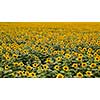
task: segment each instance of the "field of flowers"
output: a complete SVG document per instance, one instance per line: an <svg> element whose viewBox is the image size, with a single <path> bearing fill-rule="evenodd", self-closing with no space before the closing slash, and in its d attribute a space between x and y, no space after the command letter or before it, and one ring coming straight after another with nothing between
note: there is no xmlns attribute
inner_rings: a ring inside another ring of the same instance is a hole
<svg viewBox="0 0 100 100"><path fill-rule="evenodd" d="M100 23L0 23L0 77L3 78L93 78L100 77Z"/></svg>

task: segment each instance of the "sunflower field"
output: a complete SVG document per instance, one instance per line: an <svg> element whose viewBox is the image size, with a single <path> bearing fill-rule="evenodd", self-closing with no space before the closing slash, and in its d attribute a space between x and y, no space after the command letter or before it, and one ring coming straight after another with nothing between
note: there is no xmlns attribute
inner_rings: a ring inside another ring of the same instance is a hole
<svg viewBox="0 0 100 100"><path fill-rule="evenodd" d="M4 22L0 23L0 78L99 78L100 76L100 23L84 22L85 23L79 22L81 23L75 22L58 22L46 22L21 22L23 23L15 22L7 22L3 23Z"/></svg>

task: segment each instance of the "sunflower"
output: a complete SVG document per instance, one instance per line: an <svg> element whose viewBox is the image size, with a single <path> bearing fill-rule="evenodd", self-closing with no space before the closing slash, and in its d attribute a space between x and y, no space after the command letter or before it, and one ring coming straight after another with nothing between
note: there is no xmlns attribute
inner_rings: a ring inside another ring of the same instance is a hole
<svg viewBox="0 0 100 100"><path fill-rule="evenodd" d="M78 61L82 61L82 57L78 57L77 59Z"/></svg>
<svg viewBox="0 0 100 100"><path fill-rule="evenodd" d="M14 57L12 58L18 58L18 55L16 54L11 55Z"/></svg>
<svg viewBox="0 0 100 100"><path fill-rule="evenodd" d="M37 62L39 59L39 57L35 56L34 57L34 58Z"/></svg>
<svg viewBox="0 0 100 100"><path fill-rule="evenodd" d="M17 62L15 62L13 63L14 67L19 66L19 63Z"/></svg>
<svg viewBox="0 0 100 100"><path fill-rule="evenodd" d="M83 76L84 75L80 72L79 72L75 75L79 78L82 78Z"/></svg>
<svg viewBox="0 0 100 100"><path fill-rule="evenodd" d="M49 58L47 58L46 61L46 63L51 63L51 59Z"/></svg>
<svg viewBox="0 0 100 100"><path fill-rule="evenodd" d="M84 47L82 50L85 51L88 49Z"/></svg>
<svg viewBox="0 0 100 100"><path fill-rule="evenodd" d="M53 54L54 55L58 54L58 51L54 51Z"/></svg>
<svg viewBox="0 0 100 100"><path fill-rule="evenodd" d="M69 71L69 67L68 66L64 66L63 69L65 71Z"/></svg>
<svg viewBox="0 0 100 100"><path fill-rule="evenodd" d="M90 68L95 68L96 67L96 63L92 63L90 66Z"/></svg>
<svg viewBox="0 0 100 100"><path fill-rule="evenodd" d="M64 75L60 73L58 74L57 74L56 78L64 78Z"/></svg>
<svg viewBox="0 0 100 100"><path fill-rule="evenodd" d="M60 66L59 65L55 65L54 68L55 70L59 70L60 68Z"/></svg>
<svg viewBox="0 0 100 100"><path fill-rule="evenodd" d="M75 63L71 66L74 67L75 69L78 68L78 64Z"/></svg>
<svg viewBox="0 0 100 100"><path fill-rule="evenodd" d="M10 51L12 49L10 47L6 47L6 51Z"/></svg>
<svg viewBox="0 0 100 100"><path fill-rule="evenodd" d="M88 51L89 53L92 52L93 49L92 48L88 48Z"/></svg>
<svg viewBox="0 0 100 100"><path fill-rule="evenodd" d="M83 68L87 66L87 63L85 62L83 62L82 65Z"/></svg>
<svg viewBox="0 0 100 100"><path fill-rule="evenodd" d="M77 56L79 54L76 52L72 52L73 56Z"/></svg>
<svg viewBox="0 0 100 100"><path fill-rule="evenodd" d="M96 62L100 61L100 57L98 56L97 56L94 58Z"/></svg>
<svg viewBox="0 0 100 100"><path fill-rule="evenodd" d="M69 59L70 57L71 59L71 55L69 54L65 54L65 58Z"/></svg>
<svg viewBox="0 0 100 100"><path fill-rule="evenodd" d="M44 70L46 70L50 67L46 64L44 64L43 67Z"/></svg>
<svg viewBox="0 0 100 100"><path fill-rule="evenodd" d="M26 70L24 75L28 77L30 76L30 73L27 71Z"/></svg>
<svg viewBox="0 0 100 100"><path fill-rule="evenodd" d="M17 74L18 76L22 76L23 75L23 71L18 71Z"/></svg>
<svg viewBox="0 0 100 100"><path fill-rule="evenodd" d="M78 54L78 57L81 58L83 57L83 54Z"/></svg>
<svg viewBox="0 0 100 100"><path fill-rule="evenodd" d="M57 57L56 60L58 62L60 62L62 59L62 57Z"/></svg>
<svg viewBox="0 0 100 100"><path fill-rule="evenodd" d="M100 53L100 49L99 48L96 52L96 53Z"/></svg>
<svg viewBox="0 0 100 100"><path fill-rule="evenodd" d="M30 70L28 71L32 70L32 67L28 65L27 67L26 65L26 70Z"/></svg>
<svg viewBox="0 0 100 100"><path fill-rule="evenodd" d="M7 64L4 68L5 70L9 70L9 66Z"/></svg>
<svg viewBox="0 0 100 100"><path fill-rule="evenodd" d="M28 54L28 50L23 50L24 55L25 54Z"/></svg>
<svg viewBox="0 0 100 100"><path fill-rule="evenodd" d="M36 68L37 66L38 68L38 64L36 63L32 64L32 66Z"/></svg>
<svg viewBox="0 0 100 100"><path fill-rule="evenodd" d="M5 59L9 61L11 59L9 55L8 54L4 54L6 55L3 55Z"/></svg>
<svg viewBox="0 0 100 100"><path fill-rule="evenodd" d="M30 75L28 76L35 78L36 77L36 73L32 72L28 74Z"/></svg>
<svg viewBox="0 0 100 100"><path fill-rule="evenodd" d="M23 62L20 62L18 65L22 67L24 66Z"/></svg>
<svg viewBox="0 0 100 100"><path fill-rule="evenodd" d="M89 77L93 76L92 75L92 72L90 71L86 71L86 75Z"/></svg>
<svg viewBox="0 0 100 100"><path fill-rule="evenodd" d="M97 52L95 52L94 55L95 57L98 56Z"/></svg>

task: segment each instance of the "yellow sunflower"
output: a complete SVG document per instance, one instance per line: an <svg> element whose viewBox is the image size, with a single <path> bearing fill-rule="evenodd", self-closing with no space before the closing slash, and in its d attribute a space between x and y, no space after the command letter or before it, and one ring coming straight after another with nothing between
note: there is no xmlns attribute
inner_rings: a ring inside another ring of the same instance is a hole
<svg viewBox="0 0 100 100"><path fill-rule="evenodd" d="M69 67L68 66L64 66L63 69L65 71L69 71Z"/></svg>
<svg viewBox="0 0 100 100"><path fill-rule="evenodd" d="M64 78L64 75L60 73L58 74L57 74L56 78Z"/></svg>
<svg viewBox="0 0 100 100"><path fill-rule="evenodd" d="M18 55L16 54L11 55L14 57L12 58L18 58Z"/></svg>
<svg viewBox="0 0 100 100"><path fill-rule="evenodd" d="M28 74L30 75L28 76L35 78L36 77L36 73L32 72Z"/></svg>
<svg viewBox="0 0 100 100"><path fill-rule="evenodd" d="M9 66L7 64L4 68L5 70L9 70Z"/></svg>
<svg viewBox="0 0 100 100"><path fill-rule="evenodd" d="M43 67L44 70L46 70L50 67L46 64L44 64Z"/></svg>
<svg viewBox="0 0 100 100"><path fill-rule="evenodd" d="M25 71L25 76L29 77L30 75L31 74L27 71Z"/></svg>
<svg viewBox="0 0 100 100"><path fill-rule="evenodd" d="M65 54L65 58L69 59L70 57L71 59L71 55L69 54Z"/></svg>
<svg viewBox="0 0 100 100"><path fill-rule="evenodd" d="M98 56L97 56L94 58L96 62L100 61L100 57Z"/></svg>
<svg viewBox="0 0 100 100"><path fill-rule="evenodd" d="M88 48L88 52L92 52L94 50L92 48Z"/></svg>
<svg viewBox="0 0 100 100"><path fill-rule="evenodd" d="M32 70L32 67L28 65L27 67L26 65L26 70Z"/></svg>
<svg viewBox="0 0 100 100"><path fill-rule="evenodd" d="M22 67L24 66L23 62L20 62L18 65Z"/></svg>
<svg viewBox="0 0 100 100"><path fill-rule="evenodd" d="M77 59L78 61L82 61L82 57L78 57Z"/></svg>
<svg viewBox="0 0 100 100"><path fill-rule="evenodd" d="M15 62L13 63L14 67L20 66L19 65L19 63L17 62Z"/></svg>
<svg viewBox="0 0 100 100"><path fill-rule="evenodd" d="M51 63L51 59L49 58L47 58L46 61L46 63Z"/></svg>
<svg viewBox="0 0 100 100"><path fill-rule="evenodd" d="M80 72L79 72L75 75L79 78L82 78L83 76L84 75Z"/></svg>
<svg viewBox="0 0 100 100"><path fill-rule="evenodd" d="M96 63L92 63L90 66L90 68L95 68L96 67Z"/></svg>
<svg viewBox="0 0 100 100"><path fill-rule="evenodd" d="M55 70L59 70L60 68L60 66L59 65L55 65L54 68Z"/></svg>
<svg viewBox="0 0 100 100"><path fill-rule="evenodd" d="M62 59L62 57L57 57L56 60L58 62L60 62Z"/></svg>
<svg viewBox="0 0 100 100"><path fill-rule="evenodd" d="M18 71L17 74L18 76L22 76L23 75L23 71Z"/></svg>
<svg viewBox="0 0 100 100"><path fill-rule="evenodd" d="M90 71L86 71L86 75L89 77L93 76L92 75L92 72Z"/></svg>
<svg viewBox="0 0 100 100"><path fill-rule="evenodd" d="M78 68L78 64L75 63L71 66L74 67L75 69Z"/></svg>
<svg viewBox="0 0 100 100"><path fill-rule="evenodd" d="M36 63L32 64L32 66L36 68L37 66L38 68L38 64Z"/></svg>
<svg viewBox="0 0 100 100"><path fill-rule="evenodd" d="M78 54L78 57L81 58L83 57L83 54Z"/></svg>
<svg viewBox="0 0 100 100"><path fill-rule="evenodd" d="M83 62L82 65L83 68L87 66L87 63L85 62Z"/></svg>

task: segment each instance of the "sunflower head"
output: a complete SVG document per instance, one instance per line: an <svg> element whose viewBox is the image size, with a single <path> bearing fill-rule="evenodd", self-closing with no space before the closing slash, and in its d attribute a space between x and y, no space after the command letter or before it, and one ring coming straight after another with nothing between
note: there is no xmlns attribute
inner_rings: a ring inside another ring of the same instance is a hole
<svg viewBox="0 0 100 100"><path fill-rule="evenodd" d="M7 64L4 68L5 70L9 70L9 66Z"/></svg>
<svg viewBox="0 0 100 100"><path fill-rule="evenodd" d="M18 71L17 74L18 76L22 76L23 75L23 71Z"/></svg>
<svg viewBox="0 0 100 100"><path fill-rule="evenodd" d="M63 69L65 71L69 71L69 67L68 66L64 66Z"/></svg>
<svg viewBox="0 0 100 100"><path fill-rule="evenodd" d="M18 55L16 54L11 55L14 57L12 58L18 58Z"/></svg>
<svg viewBox="0 0 100 100"><path fill-rule="evenodd" d="M84 69L87 65L87 63L83 62L82 65L82 66Z"/></svg>
<svg viewBox="0 0 100 100"><path fill-rule="evenodd" d="M55 65L54 68L55 70L59 70L60 68L60 66L59 65Z"/></svg>
<svg viewBox="0 0 100 100"><path fill-rule="evenodd" d="M71 66L74 67L75 69L78 68L78 64L75 63Z"/></svg>
<svg viewBox="0 0 100 100"><path fill-rule="evenodd" d="M77 59L78 61L82 61L82 57L78 57Z"/></svg>
<svg viewBox="0 0 100 100"><path fill-rule="evenodd" d="M46 61L46 63L51 63L51 59L49 58L47 58Z"/></svg>
<svg viewBox="0 0 100 100"><path fill-rule="evenodd" d="M44 64L43 67L44 70L46 70L50 67L46 64Z"/></svg>
<svg viewBox="0 0 100 100"><path fill-rule="evenodd" d="M78 54L78 57L81 58L83 57L83 54Z"/></svg>
<svg viewBox="0 0 100 100"><path fill-rule="evenodd" d="M90 66L90 68L95 68L96 67L96 63L92 63Z"/></svg>
<svg viewBox="0 0 100 100"><path fill-rule="evenodd" d="M93 49L92 48L88 48L88 52L90 52L91 53Z"/></svg>
<svg viewBox="0 0 100 100"><path fill-rule="evenodd" d="M36 63L32 64L32 66L36 68L37 66L38 68L38 64Z"/></svg>
<svg viewBox="0 0 100 100"><path fill-rule="evenodd" d="M82 50L85 51L88 49L84 47Z"/></svg>
<svg viewBox="0 0 100 100"><path fill-rule="evenodd" d="M77 78L82 78L83 76L84 75L80 72L79 72L76 74Z"/></svg>
<svg viewBox="0 0 100 100"><path fill-rule="evenodd" d="M24 65L22 61L21 63L20 61L19 66L23 67Z"/></svg>
<svg viewBox="0 0 100 100"><path fill-rule="evenodd" d="M71 56L70 54L65 54L65 58L69 59Z"/></svg>
<svg viewBox="0 0 100 100"><path fill-rule="evenodd" d="M14 67L20 66L19 65L19 63L17 62L15 62L13 63Z"/></svg>
<svg viewBox="0 0 100 100"><path fill-rule="evenodd" d="M28 65L27 67L26 65L26 70L30 71L31 69L32 71L32 67Z"/></svg>
<svg viewBox="0 0 100 100"><path fill-rule="evenodd" d="M25 71L25 74L23 74L27 77L31 76L30 75L29 71Z"/></svg>
<svg viewBox="0 0 100 100"><path fill-rule="evenodd" d="M94 58L96 62L99 62L100 61L100 57L98 56L97 56Z"/></svg>
<svg viewBox="0 0 100 100"><path fill-rule="evenodd" d="M64 75L60 73L58 74L57 74L56 78L64 78Z"/></svg>
<svg viewBox="0 0 100 100"><path fill-rule="evenodd" d="M86 75L89 77L93 76L92 75L92 72L90 71L86 71Z"/></svg>
<svg viewBox="0 0 100 100"><path fill-rule="evenodd" d="M28 76L35 78L36 77L36 73L32 72L28 74L30 75Z"/></svg>
<svg viewBox="0 0 100 100"><path fill-rule="evenodd" d="M57 57L56 60L58 62L60 62L62 59L62 57Z"/></svg>

